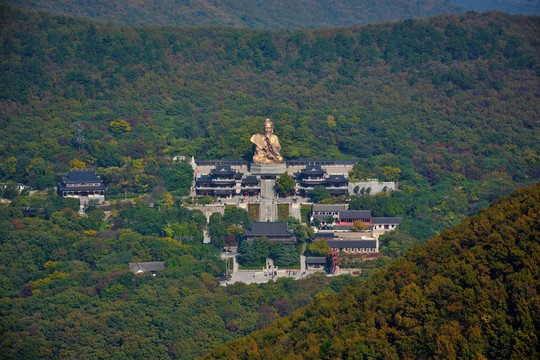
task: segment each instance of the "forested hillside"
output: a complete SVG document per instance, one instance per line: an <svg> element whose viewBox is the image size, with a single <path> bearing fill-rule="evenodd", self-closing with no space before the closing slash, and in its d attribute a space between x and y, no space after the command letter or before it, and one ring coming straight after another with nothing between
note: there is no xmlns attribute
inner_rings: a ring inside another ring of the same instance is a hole
<svg viewBox="0 0 540 360"><path fill-rule="evenodd" d="M169 201L159 202L152 208L143 200L119 202L111 208L106 220L103 209L89 208L85 217L77 214L78 200L64 199L53 194L46 196L17 197L9 206L0 204L0 350L2 359L111 359L192 359L217 345L249 334L311 302L316 293L336 293L345 285L360 279L350 277L330 278L319 276L301 281L288 279L261 285L236 284L225 288L218 285L218 278L226 270L216 247L202 244L202 228L207 222L201 211L191 211ZM166 269L153 276L149 273L134 274L128 270L128 262L165 261ZM164 232L174 237L184 235L182 244L169 237L157 237Z"/></svg>
<svg viewBox="0 0 540 360"><path fill-rule="evenodd" d="M183 164L172 166L172 155L192 155L205 158L251 158L253 152L249 137L260 130L264 117L272 118L286 158L310 157L365 158L356 167L352 177L399 181L403 194L393 194L386 207L373 216L404 216L419 219L417 225L405 224L416 238L426 239L442 229L454 225L501 194L538 178L540 168L538 86L539 18L494 13L436 17L431 19L316 31L275 32L225 28L126 27L0 7L0 131L0 181L25 182L39 189L54 185L58 176L77 166L95 166L108 184L108 194L147 193L157 188L184 194L190 183L189 169ZM368 200L360 199L356 206L364 206Z"/></svg>
<svg viewBox="0 0 540 360"><path fill-rule="evenodd" d="M127 1L111 0L107 1L67 0L0 0L0 3L36 10L44 10L50 13L82 17L104 22L110 22L118 24L143 25L217 26L230 26L263 29L287 29L291 30L360 25L379 22L412 18L426 18L433 15L464 12L466 10L444 0L425 0L413 1L409 0L389 1L357 0L296 0L292 1L276 0L163 0Z"/></svg>
<svg viewBox="0 0 540 360"><path fill-rule="evenodd" d="M538 100L538 18L503 15L499 13L471 14L461 17L440 17L429 20L320 31L270 32L215 28L114 27L68 18L2 8L0 98L2 111L0 153L5 159L14 156L44 159L47 165L60 163L63 170L74 157L101 166L120 165L122 156L140 157L161 152L219 158L229 157L248 158L253 154L248 137L260 128L260 119L266 116L274 118L286 158L317 156L334 157L368 157L393 154L431 182L448 175L477 179L496 170L499 177L520 180L537 176ZM75 122L80 122L85 136L80 155L75 142ZM107 159L102 158L104 150L112 155Z"/></svg>
<svg viewBox="0 0 540 360"><path fill-rule="evenodd" d="M540 320L539 296L540 284L540 184L531 187L518 190L506 199L499 200L462 224L409 251L406 256L392 263L388 269L377 273L359 287L346 287L340 295L316 297L314 303L289 317L278 321L269 327L246 338L223 346L207 355L205 359L387 359L538 359Z"/></svg>

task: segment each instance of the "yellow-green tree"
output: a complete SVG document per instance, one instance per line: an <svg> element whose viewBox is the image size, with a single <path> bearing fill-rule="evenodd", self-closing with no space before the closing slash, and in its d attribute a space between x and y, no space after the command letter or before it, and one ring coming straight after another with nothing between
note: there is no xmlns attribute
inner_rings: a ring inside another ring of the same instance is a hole
<svg viewBox="0 0 540 360"><path fill-rule="evenodd" d="M131 131L131 127L130 127L129 123L122 119L118 119L120 120L114 121L114 120L109 123L109 130L113 133L117 135L129 132Z"/></svg>
<svg viewBox="0 0 540 360"><path fill-rule="evenodd" d="M356 221L355 220L351 229L351 231L355 232L359 232L367 230L367 225L363 222L359 220Z"/></svg>
<svg viewBox="0 0 540 360"><path fill-rule="evenodd" d="M329 245L325 240L320 240L322 241L317 241L313 243L308 246L309 253L315 256L326 256L330 250L330 246Z"/></svg>
<svg viewBox="0 0 540 360"><path fill-rule="evenodd" d="M402 170L397 167L388 166L384 166L382 169L383 180L388 181L394 181L399 180L400 175Z"/></svg>
<svg viewBox="0 0 540 360"><path fill-rule="evenodd" d="M327 118L327 123L330 128L335 128L336 126L336 122L334 116L330 115Z"/></svg>
<svg viewBox="0 0 540 360"><path fill-rule="evenodd" d="M85 169L86 167L86 166L85 162L81 161L77 159L74 159L69 162L69 164L71 169Z"/></svg>
<svg viewBox="0 0 540 360"><path fill-rule="evenodd" d="M172 195L170 193L166 193L163 198L162 203L165 207L170 207L174 205L174 201Z"/></svg>

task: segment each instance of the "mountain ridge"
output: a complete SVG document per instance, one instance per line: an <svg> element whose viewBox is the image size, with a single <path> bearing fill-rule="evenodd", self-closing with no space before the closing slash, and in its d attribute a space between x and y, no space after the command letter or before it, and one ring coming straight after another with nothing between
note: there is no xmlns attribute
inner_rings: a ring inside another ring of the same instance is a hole
<svg viewBox="0 0 540 360"><path fill-rule="evenodd" d="M470 10L482 12L494 10L497 10L512 14L519 14L538 15L540 12L540 2L537 0L451 0L452 3Z"/></svg>
<svg viewBox="0 0 540 360"><path fill-rule="evenodd" d="M436 0L406 1L408 0L378 2L363 0L346 1L342 0L323 1L319 0L298 0L294 1L272 0L242 0L238 1L226 0L203 0L199 1L187 0L183 1L173 0L152 0L140 2L132 1L128 2L116 0L110 1L64 0L55 1L41 0L34 1L3 0L6 5L38 10L44 10L52 14L63 14L119 24L140 25L219 26L230 26L263 29L287 29L291 30L304 28L308 29L358 25L411 18L425 18L443 13L462 13L466 10L443 0Z"/></svg>

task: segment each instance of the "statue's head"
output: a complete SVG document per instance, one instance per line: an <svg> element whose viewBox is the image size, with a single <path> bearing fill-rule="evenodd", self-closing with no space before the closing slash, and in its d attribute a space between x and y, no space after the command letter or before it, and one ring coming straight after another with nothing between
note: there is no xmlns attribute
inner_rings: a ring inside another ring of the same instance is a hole
<svg viewBox="0 0 540 360"><path fill-rule="evenodd" d="M273 125L272 121L268 118L267 118L264 123L264 133L267 134L272 134L273 132Z"/></svg>

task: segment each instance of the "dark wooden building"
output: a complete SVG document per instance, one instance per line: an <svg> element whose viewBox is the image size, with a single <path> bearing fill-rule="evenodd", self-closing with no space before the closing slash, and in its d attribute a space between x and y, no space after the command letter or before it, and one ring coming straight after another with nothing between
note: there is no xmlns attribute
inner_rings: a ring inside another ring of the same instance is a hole
<svg viewBox="0 0 540 360"><path fill-rule="evenodd" d="M237 184L242 178L243 175L234 170L229 166L217 166L216 168L212 169L209 175L200 175L195 178L195 185L196 195L203 196L208 195L208 196L228 198L237 195Z"/></svg>
<svg viewBox="0 0 540 360"><path fill-rule="evenodd" d="M338 225L353 225L355 221L360 221L367 225L371 225L371 210L348 210L339 212L339 217L335 224Z"/></svg>
<svg viewBox="0 0 540 360"><path fill-rule="evenodd" d="M248 241L252 241L256 238L267 237L271 241L280 241L286 244L296 244L297 240L292 231L288 230L287 223L283 222L252 222L252 229L245 232L244 238Z"/></svg>
<svg viewBox="0 0 540 360"><path fill-rule="evenodd" d="M77 198L81 201L91 200L95 200L101 203L105 200L105 195L106 187L100 177L96 175L94 169L72 169L67 175L62 177L62 181L58 184L57 191L60 196L65 197L72 197Z"/></svg>
<svg viewBox="0 0 540 360"><path fill-rule="evenodd" d="M348 195L348 179L343 175L330 175L325 179L325 183L323 184L333 197L345 196Z"/></svg>
<svg viewBox="0 0 540 360"><path fill-rule="evenodd" d="M332 196L337 197L349 194L348 193L348 178L343 175L328 175L326 171L319 165L310 165L312 166L307 166L299 172L294 174L297 182L297 194L303 197L309 197L315 186L324 186L329 191Z"/></svg>
<svg viewBox="0 0 540 360"><path fill-rule="evenodd" d="M208 175L197 175L195 179L195 193L199 196L210 196L224 198L229 198L235 196L259 196L261 191L260 186L260 179L256 176L250 175L244 176L244 174L236 171L227 165L220 165L213 169L212 169Z"/></svg>
<svg viewBox="0 0 540 360"><path fill-rule="evenodd" d="M298 173L294 174L297 182L297 191L300 196L304 197L308 197L315 186L324 185L325 179L326 171L321 168L321 166L307 166Z"/></svg>
<svg viewBox="0 0 540 360"><path fill-rule="evenodd" d="M244 196L259 196L261 191L260 182L259 178L256 176L250 175L242 179L241 186L241 195Z"/></svg>
<svg viewBox="0 0 540 360"><path fill-rule="evenodd" d="M308 270L324 270L326 266L327 261L326 257L307 257L305 258L306 268Z"/></svg>

